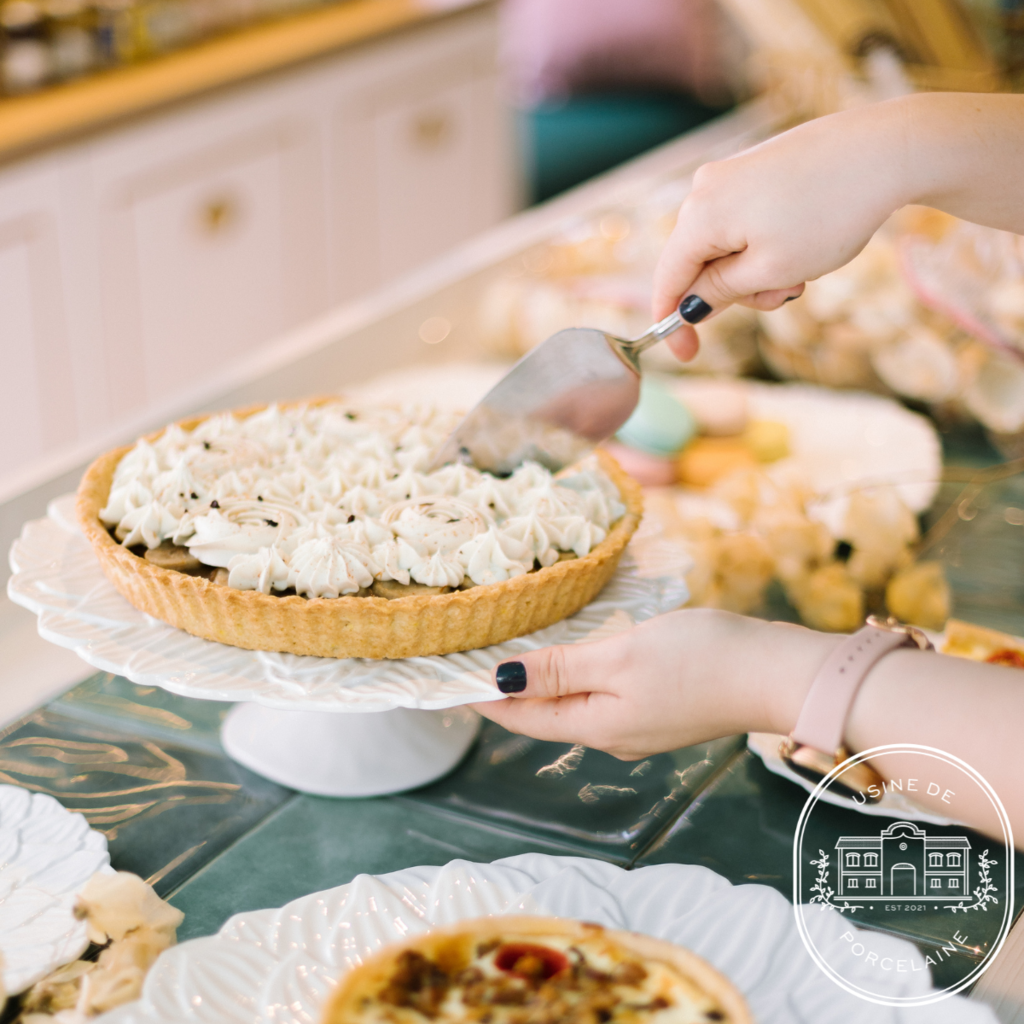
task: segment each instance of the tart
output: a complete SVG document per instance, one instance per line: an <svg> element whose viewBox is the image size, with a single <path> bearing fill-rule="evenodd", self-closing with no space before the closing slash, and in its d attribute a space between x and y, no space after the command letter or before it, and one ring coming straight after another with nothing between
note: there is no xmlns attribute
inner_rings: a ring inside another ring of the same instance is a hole
<svg viewBox="0 0 1024 1024"><path fill-rule="evenodd" d="M78 520L110 581L135 607L190 634L242 648L325 657L406 658L480 648L536 631L572 615L595 597L609 580L642 515L640 489L604 452L554 477L544 468L527 462L506 480L457 464L428 473L430 459L453 425L451 418L426 409L360 409L335 399L190 418L100 457L89 467L78 490Z"/></svg>
<svg viewBox="0 0 1024 1024"><path fill-rule="evenodd" d="M977 661L1017 668L1024 668L1024 639L994 630L950 618L946 624L944 640L940 648L942 653Z"/></svg>
<svg viewBox="0 0 1024 1024"><path fill-rule="evenodd" d="M471 1024L597 1024L642 1024L649 1021L659 1024L750 1024L751 1018L741 994L720 974L689 950L645 936L559 918L498 916L465 922L389 946L346 974L327 1003L321 1024Z"/></svg>

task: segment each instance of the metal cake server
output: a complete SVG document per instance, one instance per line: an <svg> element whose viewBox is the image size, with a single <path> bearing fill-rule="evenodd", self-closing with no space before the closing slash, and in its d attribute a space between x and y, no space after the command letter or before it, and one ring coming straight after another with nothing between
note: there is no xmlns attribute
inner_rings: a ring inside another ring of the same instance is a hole
<svg viewBox="0 0 1024 1024"><path fill-rule="evenodd" d="M639 400L640 378L639 354L679 329L685 322L678 309L635 340L625 340L596 329L572 328L557 332L519 360L457 426L434 459L431 470L452 462L463 461L498 475L507 475L526 460L537 461L554 472L579 459L600 442L612 436L630 416Z"/></svg>

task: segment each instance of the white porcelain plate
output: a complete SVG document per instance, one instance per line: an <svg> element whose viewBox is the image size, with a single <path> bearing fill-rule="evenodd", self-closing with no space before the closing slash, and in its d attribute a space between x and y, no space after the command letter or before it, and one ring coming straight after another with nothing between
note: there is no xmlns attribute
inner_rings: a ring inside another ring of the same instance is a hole
<svg viewBox="0 0 1024 1024"><path fill-rule="evenodd" d="M611 927L640 931L687 946L728 976L744 993L758 1024L885 1024L912 1020L916 1024L995 1024L990 1009L957 997L913 1010L880 1007L838 989L812 962L799 937L791 905L775 890L759 885L735 886L703 867L674 865L644 867L630 872L596 860L528 854L485 865L456 860L444 867L411 868L376 877L363 875L344 886L298 899L282 908L235 915L215 936L189 941L164 953L148 975L141 1000L103 1016L102 1024L176 1024L184 1019L200 1024L313 1024L332 985L348 968L387 943L430 928L484 915L534 913L586 919ZM847 944L841 936L853 926L836 912L827 908L810 919L817 943L839 950ZM888 980L893 995L930 990L926 976L892 973ZM870 942L887 956L907 956L908 943L876 932Z"/></svg>
<svg viewBox="0 0 1024 1024"><path fill-rule="evenodd" d="M106 837L90 828L82 815L70 812L49 795L34 794L18 786L0 785L0 977L7 994L18 994L55 969L79 957L88 945L85 923L74 919L73 909L77 893L95 872L110 869Z"/></svg>
<svg viewBox="0 0 1024 1024"><path fill-rule="evenodd" d="M882 484L895 484L902 500L914 513L926 510L935 498L942 469L941 443L932 422L890 398L856 391L841 391L800 383L769 383L739 379L732 382L745 393L749 415L755 419L782 422L788 427L791 455L771 466L774 473L797 472L823 499L815 513L832 528L837 530L845 515L846 497L854 489ZM440 365L403 368L346 391L353 398L367 402L425 402L455 411L474 404L500 377L508 367L487 363L454 362ZM668 379L669 387L681 400L721 386L720 380L696 374L680 374Z"/></svg>
<svg viewBox="0 0 1024 1024"><path fill-rule="evenodd" d="M440 709L503 697L490 682L490 671L497 662L545 646L595 640L682 605L688 597L684 576L692 564L683 549L641 527L620 563L619 570L598 597L575 616L530 635L476 651L401 660L331 659L245 650L197 638L138 611L106 579L93 552L74 522L74 495L51 502L47 518L28 522L11 550L12 575L7 590L12 600L39 615L38 630L44 638L76 652L91 666L123 676L140 685L156 685L184 696L202 699L253 702L281 710L371 712L400 708Z"/></svg>
<svg viewBox="0 0 1024 1024"><path fill-rule="evenodd" d="M933 424L926 417L912 412L890 398L859 392L841 392L805 384L774 384L742 380L751 418L784 423L788 429L791 455L771 465L771 473L782 475L794 470L820 497L813 512L838 536L845 518L848 496L854 490L893 484L905 505L916 514L925 511L936 498L942 471L941 442ZM698 377L681 376L672 383L673 392L685 402L688 395L714 384Z"/></svg>
<svg viewBox="0 0 1024 1024"><path fill-rule="evenodd" d="M848 810L852 809L864 814L944 825L961 824L957 821L924 810L900 793L887 792L877 803L858 804L827 789L820 794L820 800ZM748 737L748 748L762 760L768 770L797 784L810 795L815 790L816 784L800 775L788 766L779 755L779 746L784 737L775 734L751 733Z"/></svg>

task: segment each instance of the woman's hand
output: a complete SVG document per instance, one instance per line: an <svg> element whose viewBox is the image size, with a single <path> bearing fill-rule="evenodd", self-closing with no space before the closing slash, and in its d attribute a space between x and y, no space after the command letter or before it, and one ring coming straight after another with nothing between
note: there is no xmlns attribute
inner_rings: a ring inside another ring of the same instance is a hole
<svg viewBox="0 0 1024 1024"><path fill-rule="evenodd" d="M1020 233L1024 231L1024 96L1008 94L921 93L824 117L799 126L738 155L700 168L655 272L654 315L660 320L686 299L688 323L696 323L735 302L768 311L800 293L805 282L837 269L855 256L881 224L899 207L916 202L977 223ZM697 348L697 334L690 327L675 333L669 344L680 359L692 358Z"/></svg>
<svg viewBox="0 0 1024 1024"><path fill-rule="evenodd" d="M669 314L685 296L692 308L686 319L693 324L735 302L767 311L802 293L804 283L842 266L860 251L880 225L905 201L903 152L905 132L902 100L817 119L792 129L734 157L700 166L654 275L654 315L657 320ZM680 358L691 358L696 350L696 333L685 329L672 338L672 348Z"/></svg>
<svg viewBox="0 0 1024 1024"><path fill-rule="evenodd" d="M497 667L497 681L511 699L474 705L477 711L510 730L545 740L579 743L629 760L748 730L789 732L817 666L823 661L836 639L801 628L751 619L711 609L691 609L660 616L600 642L545 648Z"/></svg>
<svg viewBox="0 0 1024 1024"><path fill-rule="evenodd" d="M712 609L685 609L658 617L599 642L553 647L529 653L497 667L496 680L509 699L473 705L478 712L507 729L542 740L582 744L628 761L729 735L752 731L791 734L813 679L841 637L787 624L766 622ZM1018 836L1024 833L1024 790L1020 768L1020 724L1024 719L1024 688L1020 669L978 663L945 655L902 649L883 657L867 675L848 714L844 742L852 752L889 744L914 744L936 748L963 759L988 780L1005 805ZM957 810L968 823L998 837L1002 834L988 797L972 798ZM922 793L917 801L943 814L949 810L938 799ZM899 768L898 760L891 758L874 766L883 773Z"/></svg>

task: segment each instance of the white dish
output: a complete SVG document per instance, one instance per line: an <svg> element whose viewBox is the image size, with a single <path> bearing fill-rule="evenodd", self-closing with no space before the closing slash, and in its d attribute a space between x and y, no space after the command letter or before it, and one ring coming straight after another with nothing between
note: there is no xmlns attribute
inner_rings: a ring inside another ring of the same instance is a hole
<svg viewBox="0 0 1024 1024"><path fill-rule="evenodd" d="M769 383L731 378L727 385L742 389L751 418L782 422L788 426L791 456L772 464L771 472L785 474L794 469L824 500L816 505L815 514L836 534L845 516L846 496L853 490L870 485L895 484L903 502L915 513L927 509L936 496L942 468L941 443L932 422L890 398L861 392L844 392L802 383ZM345 392L361 401L426 402L453 410L470 406L485 394L508 367L491 363L456 362L437 366L412 367L384 375ZM722 380L690 373L664 378L672 392L685 402L688 395L722 387Z"/></svg>
<svg viewBox="0 0 1024 1024"><path fill-rule="evenodd" d="M0 977L7 994L20 993L55 969L79 957L88 945L85 922L76 920L72 912L78 892L95 872L110 869L105 835L91 829L83 816L66 810L55 798L10 785L0 785Z"/></svg>
<svg viewBox="0 0 1024 1024"><path fill-rule="evenodd" d="M876 1024L911 1020L917 1024L995 1024L991 1009L958 997L910 1011L877 1006L838 989L812 962L799 937L791 905L775 890L759 885L734 886L706 868L681 865L652 866L629 871L595 860L528 854L487 864L454 861L444 867L411 868L376 877L363 875L344 886L300 898L282 908L235 915L215 936L189 941L164 953L147 977L141 1000L103 1016L102 1024L175 1024L185 1019L201 1024L309 1024L316 1021L329 989L348 968L387 943L441 925L479 916L526 912L587 919L612 927L640 931L690 947L728 976L743 990L758 1024ZM834 911L824 910L809 921L817 943L840 950L851 924ZM930 990L927 977L891 974L892 994ZM907 956L908 942L873 932L872 946L890 956Z"/></svg>
<svg viewBox="0 0 1024 1024"><path fill-rule="evenodd" d="M835 534L840 536L850 492L877 485L894 485L902 501L916 514L926 510L934 501L942 476L942 454L940 438L931 422L889 398L860 392L841 392L804 384L770 384L751 381L738 381L745 394L751 419L777 421L787 425L791 455L770 465L770 473L785 476L793 470L822 498L814 504L813 514ZM672 381L672 391L685 403L687 395L720 382L684 376Z"/></svg>
<svg viewBox="0 0 1024 1024"><path fill-rule="evenodd" d="M955 820L931 813L923 809L899 793L888 792L875 804L859 804L830 791L825 791L820 795L819 800L848 810L852 809L864 814L904 820L925 822L940 825L961 824ZM794 771L779 757L779 746L784 737L774 734L750 733L747 740L748 748L761 759L768 770L797 784L810 795L817 785Z"/></svg>
<svg viewBox="0 0 1024 1024"><path fill-rule="evenodd" d="M642 523L610 584L578 614L547 629L488 648L456 654L400 660L331 659L249 651L194 637L136 610L113 588L75 523L73 495L51 502L48 518L27 523L11 551L10 598L38 615L38 629L42 637L72 650L96 668L191 698L241 702L226 717L221 736L228 754L247 767L287 787L326 796L368 796L401 791L425 784L452 770L471 745L479 727L478 715L460 704L502 699L489 675L498 662L546 645L594 641L683 604L689 595L683 578L692 564L685 550L656 535L656 528ZM337 712L387 712L367 719Z"/></svg>
<svg viewBox="0 0 1024 1024"><path fill-rule="evenodd" d="M530 635L476 651L401 660L333 659L244 650L192 636L136 610L106 579L91 549L74 522L74 496L68 495L51 502L48 517L27 523L11 550L12 575L7 588L12 600L38 615L41 636L73 651L95 668L124 676L141 685L156 685L183 696L201 699L256 702L267 707L296 711L373 712L402 708L441 709L503 697L490 682L490 671L498 662L547 645L591 641L680 606L689 596L682 576L690 566L686 555L639 531L609 585L577 615Z"/></svg>

